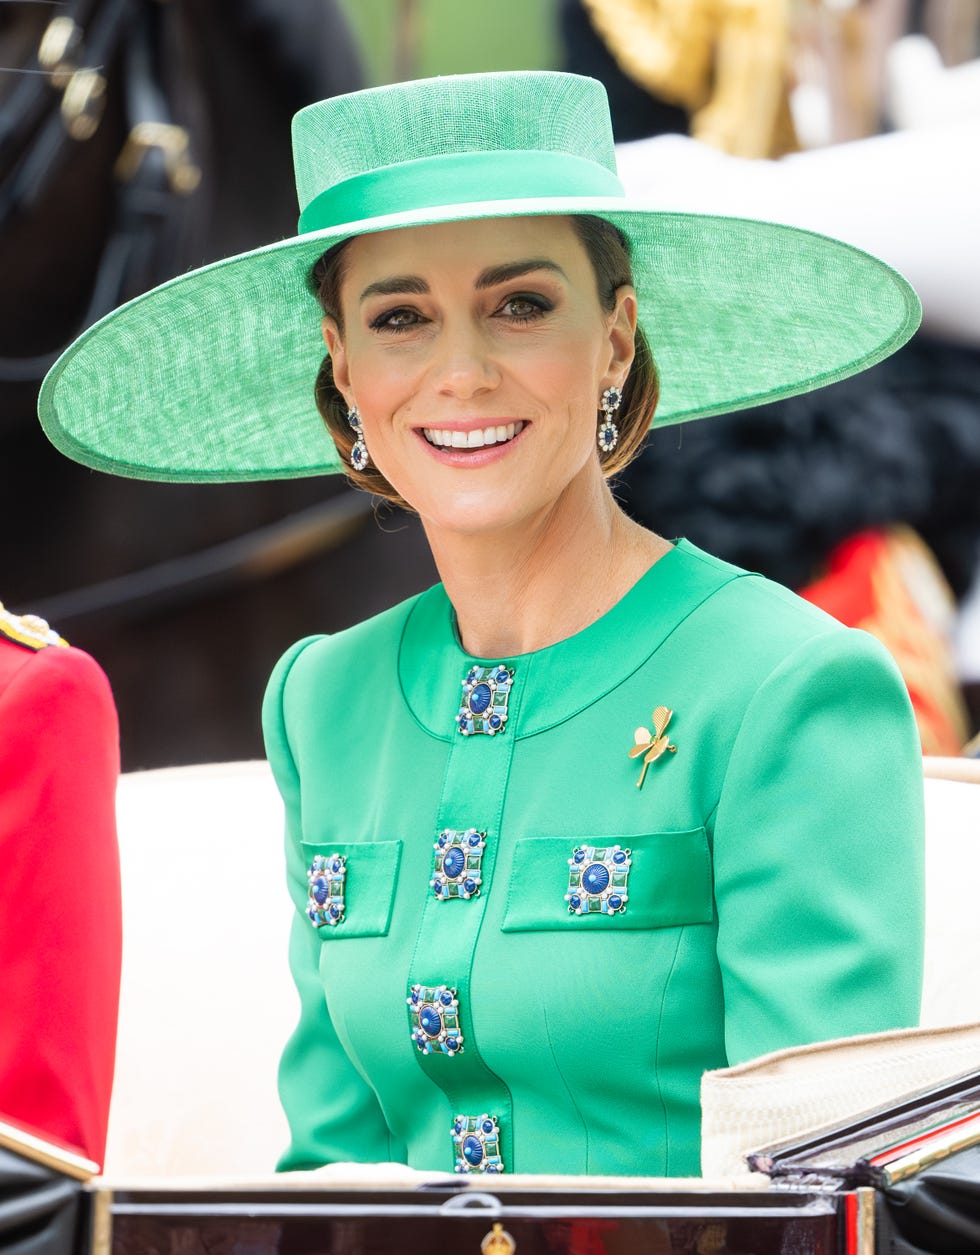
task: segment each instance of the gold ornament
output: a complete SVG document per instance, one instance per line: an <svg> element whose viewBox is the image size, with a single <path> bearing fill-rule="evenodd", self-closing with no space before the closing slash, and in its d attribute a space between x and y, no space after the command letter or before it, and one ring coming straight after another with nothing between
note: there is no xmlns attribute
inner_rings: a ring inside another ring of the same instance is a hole
<svg viewBox="0 0 980 1255"><path fill-rule="evenodd" d="M643 726L636 728L634 735L634 746L628 753L632 759L644 754L642 770L636 787L641 789L649 765L661 757L665 752L676 753L676 746L670 743L666 730L674 711L666 706L658 706L652 713L653 731Z"/></svg>
<svg viewBox="0 0 980 1255"><path fill-rule="evenodd" d="M510 1234L504 1230L500 1223L494 1223L492 1231L485 1236L481 1243L481 1251L486 1255L513 1255L516 1251L516 1243Z"/></svg>

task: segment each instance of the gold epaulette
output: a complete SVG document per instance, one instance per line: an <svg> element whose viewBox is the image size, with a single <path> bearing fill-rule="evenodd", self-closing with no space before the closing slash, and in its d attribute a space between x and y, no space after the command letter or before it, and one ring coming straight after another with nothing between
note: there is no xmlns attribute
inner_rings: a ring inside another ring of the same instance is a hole
<svg viewBox="0 0 980 1255"><path fill-rule="evenodd" d="M18 615L6 610L0 601L0 639L6 639L29 649L37 651L50 646L67 646L68 642L49 626L45 620L35 615Z"/></svg>

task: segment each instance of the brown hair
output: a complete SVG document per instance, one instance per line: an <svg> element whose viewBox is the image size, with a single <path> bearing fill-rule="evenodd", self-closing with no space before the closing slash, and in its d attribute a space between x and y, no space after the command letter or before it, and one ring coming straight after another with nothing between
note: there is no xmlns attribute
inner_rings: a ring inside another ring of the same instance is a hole
<svg viewBox="0 0 980 1255"><path fill-rule="evenodd" d="M617 446L611 453L599 452L602 469L607 480L625 468L638 455L653 418L659 395L659 381L653 357L641 327L637 326L635 337L635 355L616 418L620 434ZM569 218L588 255L595 275L600 305L607 312L614 310L618 288L632 283L629 242L614 224L594 216L574 215ZM350 465L350 455L355 438L347 420L347 406L334 381L330 354L323 359L315 384L316 406L338 449L349 479L358 487L402 507L411 509L373 464L359 472ZM343 334L340 291L344 276L346 240L332 247L312 266L309 282L325 314L333 318Z"/></svg>

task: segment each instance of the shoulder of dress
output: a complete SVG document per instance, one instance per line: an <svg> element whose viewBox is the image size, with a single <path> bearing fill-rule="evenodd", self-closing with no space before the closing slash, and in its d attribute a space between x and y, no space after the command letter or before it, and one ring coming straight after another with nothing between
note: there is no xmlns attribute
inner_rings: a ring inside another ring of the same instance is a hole
<svg viewBox="0 0 980 1255"><path fill-rule="evenodd" d="M707 650L729 679L725 682L749 697L764 679L794 656L801 663L813 649L820 657L826 653L846 656L853 650L850 632L840 622L785 587L755 573L724 583L679 626L673 637L674 647L682 647L695 639L701 652Z"/></svg>
<svg viewBox="0 0 980 1255"><path fill-rule="evenodd" d="M762 625L772 631L785 630L801 638L844 631L844 625L819 607L785 586L756 573L747 573L747 578L732 580L720 589L728 608L746 623Z"/></svg>
<svg viewBox="0 0 980 1255"><path fill-rule="evenodd" d="M32 614L19 615L9 611L0 603L0 638L9 641L26 649L36 652L49 647L67 647L68 642L59 635L44 619Z"/></svg>
<svg viewBox="0 0 980 1255"><path fill-rule="evenodd" d="M797 626L804 634L812 635L841 628L842 624L813 603L781 584L755 571L739 567L703 550L685 540L678 545L690 569L708 572L718 581L712 595L720 594L727 612L736 612L740 615L757 615L765 624L774 620Z"/></svg>

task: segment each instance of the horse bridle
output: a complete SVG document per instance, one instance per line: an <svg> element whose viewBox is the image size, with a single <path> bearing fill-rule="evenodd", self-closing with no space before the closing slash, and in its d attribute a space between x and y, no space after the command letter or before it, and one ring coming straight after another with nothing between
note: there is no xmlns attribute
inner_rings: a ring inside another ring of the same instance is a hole
<svg viewBox="0 0 980 1255"><path fill-rule="evenodd" d="M66 0L51 19L38 46L34 64L24 68L0 112L0 196L0 230L16 216L25 215L53 188L72 146L89 141L100 125L108 88L109 67L118 61L125 81L123 100L127 137L115 164L116 208L113 227L104 244L89 301L75 334L125 300L166 277L158 257L162 226L196 188L200 179L187 129L175 123L167 93L157 71L152 22L166 19L165 6L152 0ZM61 350L22 357L0 356L0 383L38 381L58 356Z"/></svg>
<svg viewBox="0 0 980 1255"><path fill-rule="evenodd" d="M18 79L0 110L0 173L0 230L17 215L27 214L54 186L72 145L88 142L101 124L111 65L118 63L125 81L124 108L127 136L115 162L116 206L114 226L103 247L90 300L78 327L79 332L126 299L169 276L159 250L162 221L182 209L201 178L187 129L175 123L154 47L154 21L169 20L176 5L153 0L71 0L59 5L37 47L35 61ZM344 543L371 516L372 499L360 493L344 492L326 501L234 539L191 554L45 599L40 609L61 623L107 615L132 618L179 606L227 587L272 575ZM0 356L0 384L39 381L61 351L22 357Z"/></svg>

